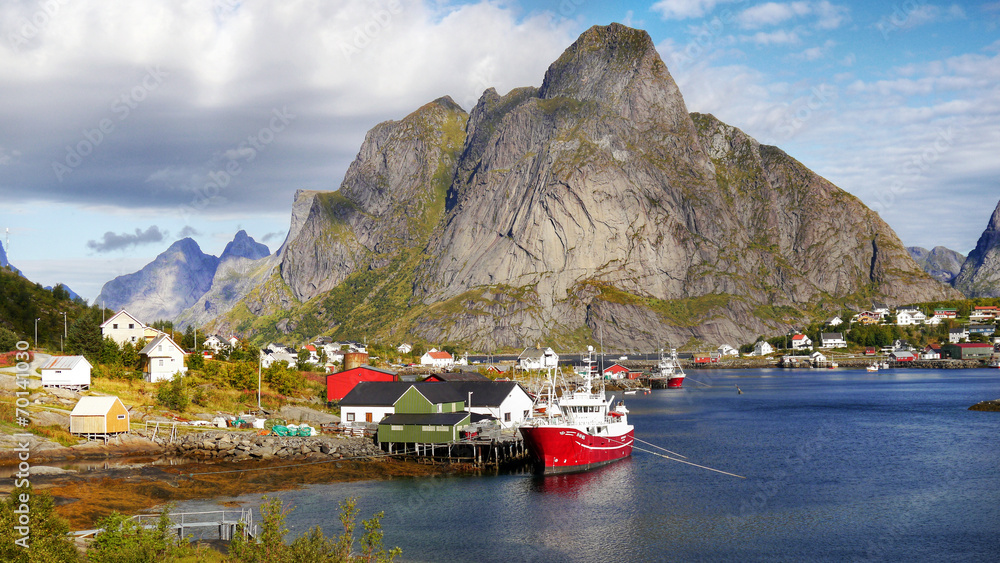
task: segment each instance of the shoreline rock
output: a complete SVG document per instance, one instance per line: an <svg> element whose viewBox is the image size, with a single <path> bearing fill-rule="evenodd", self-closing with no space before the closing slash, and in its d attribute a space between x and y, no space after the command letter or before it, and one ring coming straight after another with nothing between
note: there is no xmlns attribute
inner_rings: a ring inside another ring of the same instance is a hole
<svg viewBox="0 0 1000 563"><path fill-rule="evenodd" d="M973 411L977 411L1000 412L1000 398L995 400L991 400L983 401L974 405L970 406L968 410Z"/></svg>

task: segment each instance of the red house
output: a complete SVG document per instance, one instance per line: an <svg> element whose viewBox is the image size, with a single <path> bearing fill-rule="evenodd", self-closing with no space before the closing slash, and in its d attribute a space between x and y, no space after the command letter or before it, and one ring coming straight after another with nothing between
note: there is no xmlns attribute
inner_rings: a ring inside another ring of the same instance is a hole
<svg viewBox="0 0 1000 563"><path fill-rule="evenodd" d="M608 367L603 370L603 374L605 378L616 379L622 379L627 377L629 372L627 368L616 363Z"/></svg>
<svg viewBox="0 0 1000 563"><path fill-rule="evenodd" d="M363 365L342 372L326 375L327 397L328 402L340 401L345 396L361 381L397 381L395 372L367 365Z"/></svg>

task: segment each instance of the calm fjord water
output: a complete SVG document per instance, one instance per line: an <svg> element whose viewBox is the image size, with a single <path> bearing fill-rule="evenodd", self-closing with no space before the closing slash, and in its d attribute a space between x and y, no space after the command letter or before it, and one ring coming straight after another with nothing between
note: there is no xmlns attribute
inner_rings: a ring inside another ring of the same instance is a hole
<svg viewBox="0 0 1000 563"><path fill-rule="evenodd" d="M1000 413L972 412L965 409L980 400L1000 398L1000 370L978 370L896 370L874 376L858 370L756 370L691 372L683 391L663 390L627 399L637 437L687 456L690 461L747 476L741 480L635 451L632 458L589 473L547 477L516 475L414 479L322 485L276 494L296 508L286 520L294 536L319 523L328 534L338 534L337 503L349 495L358 497L362 518L384 509L385 544L402 547L404 561L787 561L1000 561ZM206 509L217 501L185 503L177 509ZM241 497L249 505L258 506L258 497Z"/></svg>

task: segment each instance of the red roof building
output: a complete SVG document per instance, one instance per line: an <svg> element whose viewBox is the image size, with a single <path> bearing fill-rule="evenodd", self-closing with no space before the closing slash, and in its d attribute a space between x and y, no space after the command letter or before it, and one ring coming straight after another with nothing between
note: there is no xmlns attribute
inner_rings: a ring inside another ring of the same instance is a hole
<svg viewBox="0 0 1000 563"><path fill-rule="evenodd" d="M628 368L624 367L617 363L616 363L608 367L603 370L603 374L605 377L609 377L617 379L624 378L629 372Z"/></svg>
<svg viewBox="0 0 1000 563"><path fill-rule="evenodd" d="M377 381L384 382L398 380L395 372L364 365L341 372L326 375L327 393L327 402L341 401L359 382L366 381L370 382Z"/></svg>

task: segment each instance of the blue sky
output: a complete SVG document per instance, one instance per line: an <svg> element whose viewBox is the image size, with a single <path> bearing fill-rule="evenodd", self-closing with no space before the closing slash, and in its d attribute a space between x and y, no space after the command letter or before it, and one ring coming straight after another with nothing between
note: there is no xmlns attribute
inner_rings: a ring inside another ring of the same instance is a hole
<svg viewBox="0 0 1000 563"><path fill-rule="evenodd" d="M398 119L430 100L447 94L469 110L484 89L540 85L546 67L587 27L616 21L648 31L684 95L689 110L712 113L765 143L776 145L878 211L908 246L944 245L964 253L973 248L1000 196L1000 2L957 3L910 0L892 3L817 1L773 2L709 0L472 2L382 0L265 2L255 0L178 3L170 0L82 2L5 1L0 11L0 227L10 229L10 260L32 279L48 286L61 281L91 300L108 279L139 269L181 236L193 236L205 251L217 255L240 228L275 251L288 229L291 203L296 189L337 189L367 130L385 119Z"/></svg>

